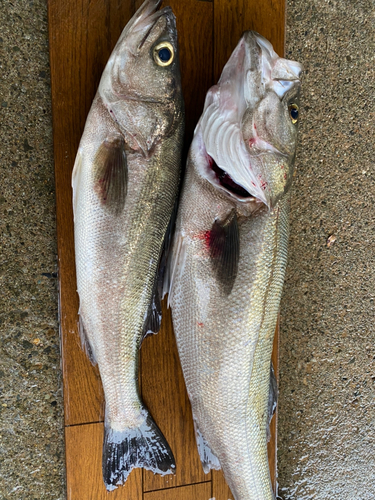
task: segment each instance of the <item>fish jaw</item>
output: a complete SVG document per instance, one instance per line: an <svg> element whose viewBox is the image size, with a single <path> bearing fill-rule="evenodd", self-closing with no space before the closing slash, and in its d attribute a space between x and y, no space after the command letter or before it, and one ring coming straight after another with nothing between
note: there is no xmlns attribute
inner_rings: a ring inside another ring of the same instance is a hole
<svg viewBox="0 0 375 500"><path fill-rule="evenodd" d="M255 32L249 31L244 34L224 68L218 84L212 87L207 94L203 113L198 125L201 129L207 153L212 157L219 167L250 194L271 208L290 188L293 172L297 132L297 122L293 124L290 114L290 105L299 105L300 75L303 67L298 63L279 58L268 41Z"/></svg>

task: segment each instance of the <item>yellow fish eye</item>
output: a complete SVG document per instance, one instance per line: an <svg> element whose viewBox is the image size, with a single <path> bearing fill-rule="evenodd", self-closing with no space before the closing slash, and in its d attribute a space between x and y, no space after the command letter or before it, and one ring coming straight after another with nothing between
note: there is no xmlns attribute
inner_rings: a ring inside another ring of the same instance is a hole
<svg viewBox="0 0 375 500"><path fill-rule="evenodd" d="M174 50L172 45L168 42L162 42L155 46L155 47L153 51L153 56L156 63L160 66L168 66L173 62L174 58Z"/></svg>
<svg viewBox="0 0 375 500"><path fill-rule="evenodd" d="M299 110L299 108L297 104L294 103L289 105L289 113L291 120L293 124L296 124L298 120Z"/></svg>

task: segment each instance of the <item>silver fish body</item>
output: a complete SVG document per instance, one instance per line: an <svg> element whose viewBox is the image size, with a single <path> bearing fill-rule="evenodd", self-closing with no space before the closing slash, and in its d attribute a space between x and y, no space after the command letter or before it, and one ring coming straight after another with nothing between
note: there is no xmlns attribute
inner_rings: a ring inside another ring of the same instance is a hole
<svg viewBox="0 0 375 500"><path fill-rule="evenodd" d="M96 97L89 113L79 148L72 177L77 283L80 302L80 328L82 338L92 359L98 363L105 396L105 435L103 449L103 477L108 491L125 482L133 467L142 467L164 474L173 472L175 466L172 452L140 398L138 384L138 368L139 350L143 337L148 331L157 329L158 318L156 285L164 240L176 199L180 176L180 154L184 128L184 114L180 79L176 28L174 15L169 7L156 11L161 0L147 0L126 26L104 70Z"/></svg>
<svg viewBox="0 0 375 500"><path fill-rule="evenodd" d="M287 258L289 191L293 169L297 130L295 120L298 104L300 65L277 57L268 41L253 32L246 32L225 67L218 84L210 89L190 150L176 225L170 269L169 303L171 307L174 328L188 394L191 402L198 448L205 472L221 468L236 500L274 500L268 465L266 432L272 346Z"/></svg>

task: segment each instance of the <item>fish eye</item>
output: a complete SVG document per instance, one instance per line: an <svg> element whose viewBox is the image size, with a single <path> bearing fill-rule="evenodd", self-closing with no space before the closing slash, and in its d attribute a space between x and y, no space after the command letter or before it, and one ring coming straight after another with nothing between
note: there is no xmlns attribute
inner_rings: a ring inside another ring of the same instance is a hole
<svg viewBox="0 0 375 500"><path fill-rule="evenodd" d="M160 66L168 66L173 62L174 58L174 50L172 45L168 42L161 42L160 44L156 45L153 52L153 56L156 63Z"/></svg>
<svg viewBox="0 0 375 500"><path fill-rule="evenodd" d="M293 103L289 105L289 113L292 123L295 124L297 123L299 114L299 108L297 104Z"/></svg>

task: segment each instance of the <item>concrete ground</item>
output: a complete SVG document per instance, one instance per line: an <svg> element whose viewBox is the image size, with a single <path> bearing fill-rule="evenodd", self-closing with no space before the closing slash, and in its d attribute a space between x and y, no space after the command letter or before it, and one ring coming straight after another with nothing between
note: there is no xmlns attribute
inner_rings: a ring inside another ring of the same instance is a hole
<svg viewBox="0 0 375 500"><path fill-rule="evenodd" d="M373 216L375 201L374 140L375 97L374 93L375 7L373 0L289 0L287 19L287 57L304 63L305 69L301 107L300 136L293 194L289 264L281 315L279 438L279 494L285 500L369 500L375 498L375 337L373 324L375 285L375 220ZM62 403L57 312L56 248L53 164L46 5L44 0L2 0L0 11L0 118L1 122L0 253L0 499L11 500L64 499L64 460Z"/></svg>
<svg viewBox="0 0 375 500"><path fill-rule="evenodd" d="M57 273L53 158L46 1L42 0L24 1L2 0L0 10L0 112L1 134L0 159L0 425L0 498L6 500L64 499L64 462L63 419L57 308Z"/></svg>
<svg viewBox="0 0 375 500"><path fill-rule="evenodd" d="M300 137L293 194L289 262L282 306L280 364L279 449L278 457L280 493L283 499L306 499L369 500L375 498L375 342L374 319L375 277L375 221L374 214L375 192L374 146L375 102L375 5L373 0L289 0L287 23L287 56L303 63L305 68L303 86Z"/></svg>

